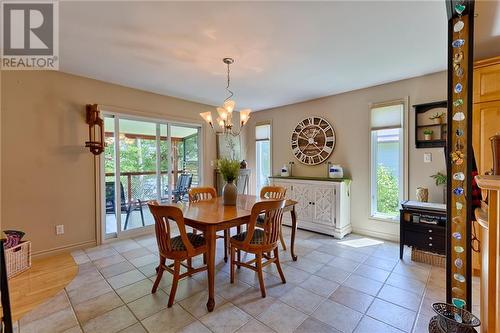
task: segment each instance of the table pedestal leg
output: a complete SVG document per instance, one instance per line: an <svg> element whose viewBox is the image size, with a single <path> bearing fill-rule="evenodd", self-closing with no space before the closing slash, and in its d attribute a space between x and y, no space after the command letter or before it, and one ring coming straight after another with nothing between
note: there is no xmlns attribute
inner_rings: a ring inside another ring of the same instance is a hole
<svg viewBox="0 0 500 333"><path fill-rule="evenodd" d="M214 301L215 293L215 264L216 242L216 231L214 227L208 227L206 234L206 239L208 250L207 261L207 265L208 287L209 297L207 303L207 308L209 312L212 312L215 306L215 299Z"/></svg>
<svg viewBox="0 0 500 333"><path fill-rule="evenodd" d="M297 221L295 207L294 205L291 211L292 226L291 239L291 247L290 245L291 250L291 254L293 261L297 261L297 256L295 255L294 248L295 239L297 227Z"/></svg>

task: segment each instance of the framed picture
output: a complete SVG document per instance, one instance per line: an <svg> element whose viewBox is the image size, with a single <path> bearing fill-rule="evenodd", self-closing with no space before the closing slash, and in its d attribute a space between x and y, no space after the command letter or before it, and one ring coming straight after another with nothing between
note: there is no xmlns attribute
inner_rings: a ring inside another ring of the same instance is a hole
<svg viewBox="0 0 500 333"><path fill-rule="evenodd" d="M241 147L240 136L235 136L228 134L217 133L217 159L225 158L237 160L241 160Z"/></svg>

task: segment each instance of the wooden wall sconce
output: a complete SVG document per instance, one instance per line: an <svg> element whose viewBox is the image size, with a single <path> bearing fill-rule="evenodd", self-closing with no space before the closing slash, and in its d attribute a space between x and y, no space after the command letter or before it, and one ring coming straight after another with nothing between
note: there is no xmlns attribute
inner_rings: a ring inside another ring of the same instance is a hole
<svg viewBox="0 0 500 333"><path fill-rule="evenodd" d="M97 104L86 104L86 122L89 126L89 141L85 141L85 146L89 148L91 152L95 155L100 155L104 150L104 122L102 118L100 118L100 112Z"/></svg>

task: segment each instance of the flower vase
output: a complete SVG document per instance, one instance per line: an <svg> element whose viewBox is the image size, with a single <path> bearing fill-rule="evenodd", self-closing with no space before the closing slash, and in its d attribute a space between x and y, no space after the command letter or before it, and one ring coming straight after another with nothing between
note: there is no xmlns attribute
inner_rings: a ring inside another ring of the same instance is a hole
<svg viewBox="0 0 500 333"><path fill-rule="evenodd" d="M233 181L229 181L224 185L223 190L223 201L224 205L229 206L234 206L236 205L237 197L237 187L234 183Z"/></svg>

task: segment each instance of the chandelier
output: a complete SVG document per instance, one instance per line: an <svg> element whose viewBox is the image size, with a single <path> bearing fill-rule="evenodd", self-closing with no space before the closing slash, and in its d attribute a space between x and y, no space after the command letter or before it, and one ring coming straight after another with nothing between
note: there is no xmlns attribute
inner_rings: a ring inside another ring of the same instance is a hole
<svg viewBox="0 0 500 333"><path fill-rule="evenodd" d="M230 58L223 58L223 62L227 65L227 84L226 89L229 94L227 98L224 101L221 107L217 107L218 116L215 123L218 125L219 129L214 129L212 114L210 111L199 114L211 127L216 133L222 133L228 135L238 136L241 132L241 128L246 124L250 116L251 109L243 109L239 111L239 129L235 129L233 122L233 113L236 105L235 101L231 99L234 94L229 88L230 86L230 65L234 63L234 59Z"/></svg>

